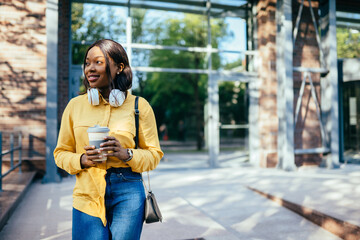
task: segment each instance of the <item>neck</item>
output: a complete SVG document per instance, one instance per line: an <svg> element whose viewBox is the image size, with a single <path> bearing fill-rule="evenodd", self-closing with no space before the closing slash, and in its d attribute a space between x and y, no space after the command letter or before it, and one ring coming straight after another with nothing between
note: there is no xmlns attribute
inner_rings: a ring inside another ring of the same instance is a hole
<svg viewBox="0 0 360 240"><path fill-rule="evenodd" d="M110 91L108 87L104 88L99 88L98 87L99 91L103 97L104 99L108 100L109 98Z"/></svg>

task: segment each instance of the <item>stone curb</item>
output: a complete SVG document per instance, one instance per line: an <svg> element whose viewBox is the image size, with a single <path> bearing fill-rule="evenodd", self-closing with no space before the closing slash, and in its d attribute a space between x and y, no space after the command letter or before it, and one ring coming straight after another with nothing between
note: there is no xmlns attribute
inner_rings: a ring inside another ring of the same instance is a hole
<svg viewBox="0 0 360 240"><path fill-rule="evenodd" d="M313 209L291 202L279 197L266 193L254 188L247 186L247 188L259 194L264 197L269 199L290 210L296 213L312 222L317 225L345 240L358 240L360 237L360 227L356 225L350 223L328 215Z"/></svg>

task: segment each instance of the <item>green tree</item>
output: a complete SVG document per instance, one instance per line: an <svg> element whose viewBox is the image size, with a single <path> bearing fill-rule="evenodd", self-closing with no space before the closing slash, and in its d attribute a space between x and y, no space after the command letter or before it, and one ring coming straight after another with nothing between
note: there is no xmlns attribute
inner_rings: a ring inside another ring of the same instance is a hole
<svg viewBox="0 0 360 240"><path fill-rule="evenodd" d="M190 136L196 139L198 149L202 148L204 119L204 104L207 93L207 74L150 73L146 74L135 72L134 74L139 81L139 88L134 90L134 94L142 95L149 100L154 109L159 127L161 123L167 123L170 137L177 138L178 124L181 120L185 122L186 128L191 130ZM181 18L164 20L147 17L147 11L139 9L132 9L132 43L148 43L174 46L197 47L207 47L207 24L206 17L197 15L185 15ZM115 11L110 8L95 9L84 14L84 4L72 3L72 24L73 40L78 41L92 42L100 38L108 37L117 40L119 35L125 35L125 19L120 20ZM163 50L144 50L133 48L132 66L148 66L172 68L207 69L206 53L199 53ZM223 20L214 18L211 22L213 48L217 48L220 40L230 35ZM81 64L86 50L88 46L80 44L73 44L73 58L75 64ZM221 67L219 54L212 54L213 69L217 69ZM221 89L220 98L225 94L233 96L237 87L232 85L230 93L224 93ZM232 68L240 65L240 60L230 66L224 68ZM224 119L237 118L237 117L224 117Z"/></svg>
<svg viewBox="0 0 360 240"><path fill-rule="evenodd" d="M145 20L147 11L143 9L132 9L131 11L132 21L132 42L135 43L145 43L146 41L146 37L150 36L148 32L149 30L149 25L145 23ZM143 50L141 49L137 49L133 48L132 52L134 56L132 60L132 66L146 66L148 61L148 54L145 54ZM138 81L139 87L139 95L143 96L144 82L144 74L138 71L134 73Z"/></svg>
<svg viewBox="0 0 360 240"><path fill-rule="evenodd" d="M197 144L197 149L202 149L203 137L204 115L203 109L207 93L206 89L207 79L207 75L192 74L184 73L179 74L171 73L147 73L146 87L144 89L144 96L149 99L158 119L158 123L167 123L170 137L177 138L178 127L179 121L185 121L187 131L195 126L195 137ZM155 40L157 44L173 46L198 47L205 47L207 44L207 26L206 17L198 15L185 14L183 18L173 19L169 19L156 26L151 33L156 33ZM175 51L158 50L150 52L149 62L150 66L169 68L207 69L206 54L204 53ZM215 19L211 21L212 39L212 46L217 48L220 40L227 35L227 26L223 19ZM220 66L220 56L213 53L212 58L213 69L218 69Z"/></svg>
<svg viewBox="0 0 360 240"><path fill-rule="evenodd" d="M73 64L82 64L85 53L88 45L82 43L91 42L101 39L106 38L117 40L120 36L125 34L125 21L117 15L116 10L108 6L99 6L95 7L93 11L88 11L84 15L84 4L80 3L72 3L71 15L72 23L71 27L72 33L72 41L78 42L82 42L80 43L74 43L72 47L72 60Z"/></svg>
<svg viewBox="0 0 360 240"><path fill-rule="evenodd" d="M359 31L354 30L346 28L337 28L337 48L338 58L359 58L360 56L360 35Z"/></svg>
<svg viewBox="0 0 360 240"><path fill-rule="evenodd" d="M91 43L99 39L108 38L121 42L120 37L125 37L126 27L124 16L119 16L119 12L113 8L106 6L97 6L88 11L84 14L84 4L80 3L73 3L71 16L72 20L71 31L72 29L72 39L75 43L72 44L72 64L79 65L83 63L84 56L89 45L84 43ZM141 43L147 35L147 27L144 23L147 11L142 9L135 9L131 9L132 23L132 42ZM133 65L142 65L147 62L147 55L135 49L133 51ZM136 71L135 74L140 81L142 78L142 73ZM84 90L83 86L80 87L80 92Z"/></svg>

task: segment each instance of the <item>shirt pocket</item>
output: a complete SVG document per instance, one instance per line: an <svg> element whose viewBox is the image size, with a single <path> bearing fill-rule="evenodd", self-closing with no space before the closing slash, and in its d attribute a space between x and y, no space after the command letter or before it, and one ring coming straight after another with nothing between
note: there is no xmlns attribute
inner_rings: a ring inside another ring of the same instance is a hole
<svg viewBox="0 0 360 240"><path fill-rule="evenodd" d="M88 122L77 122L79 123L75 123L73 127L74 135L76 143L76 147L78 148L78 147L82 149L84 147L89 145L89 140L87 130L89 127L93 127L95 124ZM76 149L79 150L81 149Z"/></svg>
<svg viewBox="0 0 360 240"><path fill-rule="evenodd" d="M116 137L124 147L128 148L133 147L135 134L135 119L130 116L126 116L128 117L122 117L121 120L117 121L113 124L111 124L110 129L110 135L112 135Z"/></svg>

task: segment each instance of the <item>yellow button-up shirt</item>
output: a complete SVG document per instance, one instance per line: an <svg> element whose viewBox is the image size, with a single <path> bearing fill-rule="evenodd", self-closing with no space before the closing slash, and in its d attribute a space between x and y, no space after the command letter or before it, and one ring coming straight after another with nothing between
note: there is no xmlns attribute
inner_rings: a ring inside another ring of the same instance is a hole
<svg viewBox="0 0 360 240"><path fill-rule="evenodd" d="M68 104L63 114L58 138L58 142L54 152L56 165L71 174L76 174L76 182L73 193L73 207L78 210L87 214L101 218L105 227L106 223L105 194L106 183L105 178L107 168L112 168L131 167L132 171L140 173L155 169L163 155L160 147L155 118L152 108L146 100L140 97L138 107L140 112L139 119L139 148L135 149L134 137L136 133L134 107L135 97L128 92L126 100L121 106L116 108L111 106L107 101L100 97L100 104L96 106L90 105L87 94L73 98ZM87 129L95 125L105 126L110 129L109 135L118 139L122 147L132 149L133 153L133 158L129 161L125 163L117 158L109 157L107 161L103 163L99 163L96 167L82 169L80 163L81 155L85 153L84 147L89 144Z"/></svg>

